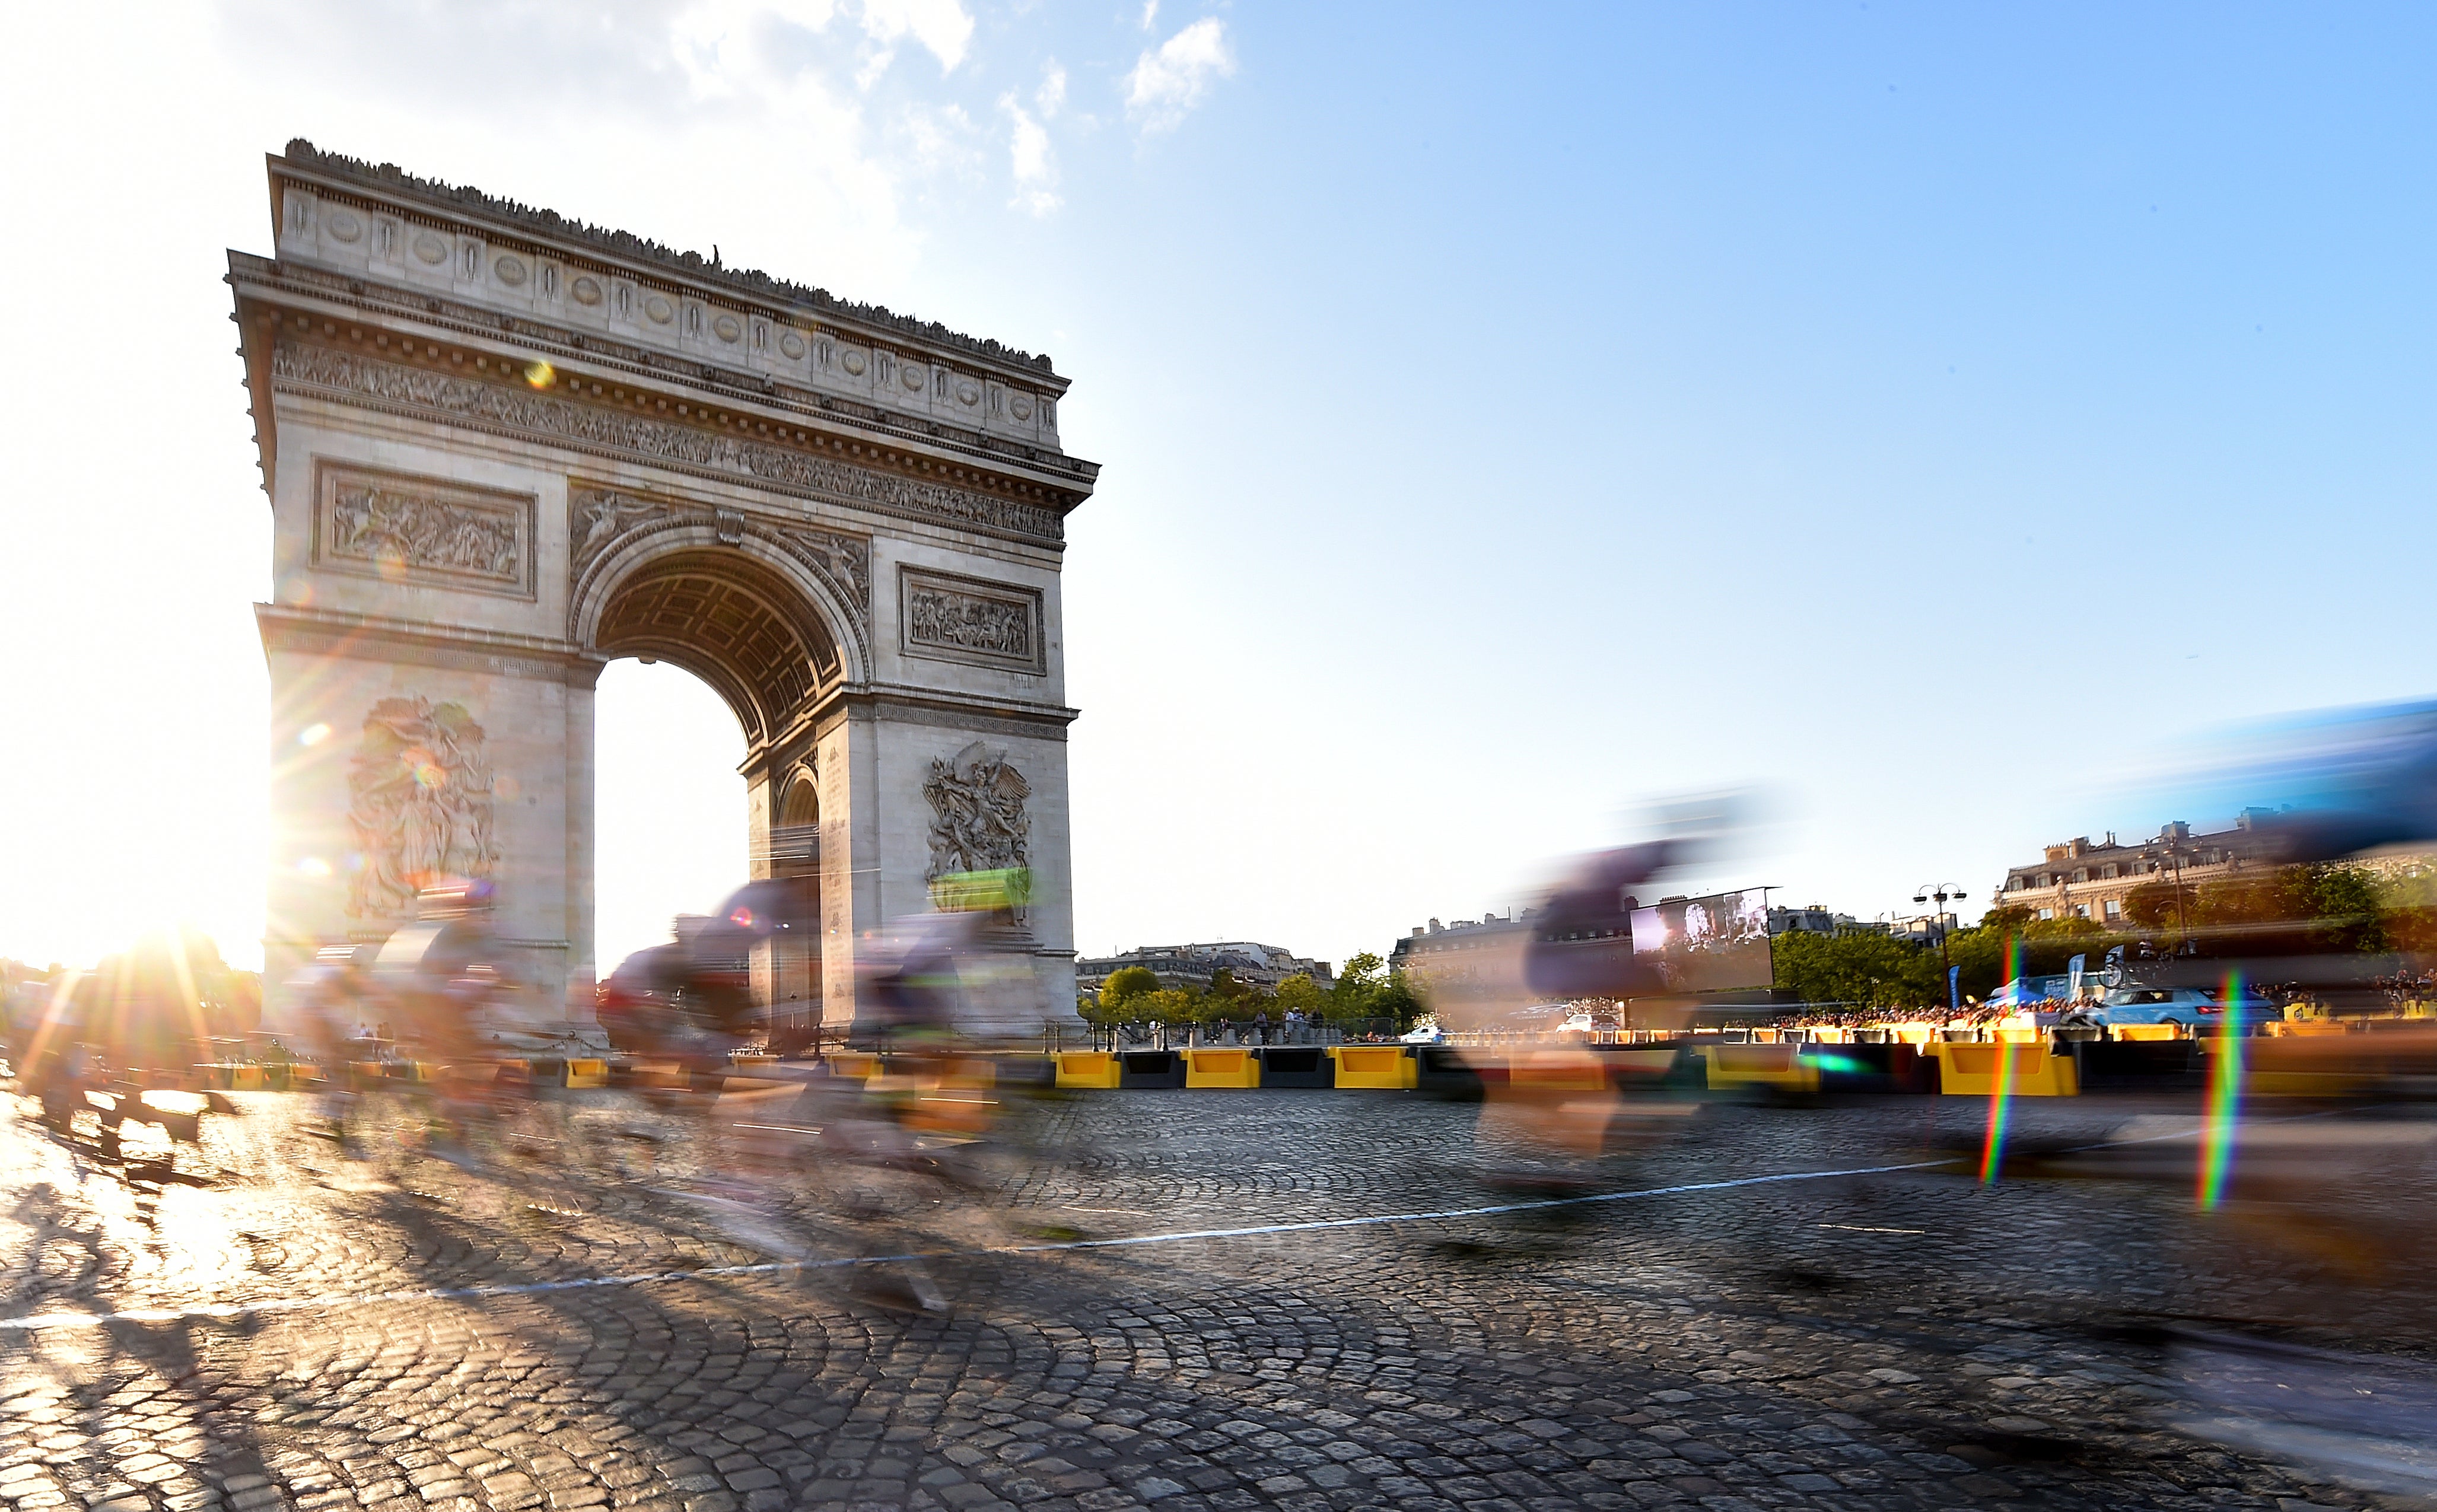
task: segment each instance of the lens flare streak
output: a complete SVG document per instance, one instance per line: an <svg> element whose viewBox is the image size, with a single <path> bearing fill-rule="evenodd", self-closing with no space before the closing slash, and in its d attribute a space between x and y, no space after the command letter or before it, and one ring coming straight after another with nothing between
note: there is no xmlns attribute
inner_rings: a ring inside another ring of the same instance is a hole
<svg viewBox="0 0 2437 1512"><path fill-rule="evenodd" d="M2234 1164L2235 1131L2240 1115L2245 1052L2242 1015L2246 994L2243 976L2237 971L2227 976L2222 998L2226 1012L2210 1078L2197 1194L2198 1205L2204 1211L2218 1208Z"/></svg>
<svg viewBox="0 0 2437 1512"><path fill-rule="evenodd" d="M1984 1184L1993 1184L2001 1168L2008 1116L2017 1046L1998 1041L1992 1046L1994 1062L1989 1117L1979 1179Z"/></svg>

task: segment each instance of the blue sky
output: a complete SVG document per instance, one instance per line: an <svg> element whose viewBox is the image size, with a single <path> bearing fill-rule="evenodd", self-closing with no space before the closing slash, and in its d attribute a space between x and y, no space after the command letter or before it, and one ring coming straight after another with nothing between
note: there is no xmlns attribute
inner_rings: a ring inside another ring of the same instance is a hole
<svg viewBox="0 0 2437 1512"><path fill-rule="evenodd" d="M267 591L267 533L218 274L223 248L267 246L260 155L290 135L615 224L1052 354L1076 385L1061 413L1071 448L1106 465L1100 494L1071 520L1066 589L1079 945L1253 937L1340 959L1422 922L1515 903L1545 857L1621 836L1642 801L1732 785L1764 789L1775 821L1707 880L1768 883L1867 917L1935 880L1987 889L2045 840L2167 819L2113 794L2142 749L2231 719L2428 693L2431 20L2418 8L1723 6L1553 8L987 4L983 0L307 5L59 9L4 62L17 232L0 252L21 291L5 422L16 432L5 689L16 730L0 825L17 843L0 895L0 952L73 959L111 946L141 915L191 914L233 942L259 933L263 674L247 605ZM738 870L743 843L733 722L682 673L622 663L604 680L604 953L637 946Z"/></svg>

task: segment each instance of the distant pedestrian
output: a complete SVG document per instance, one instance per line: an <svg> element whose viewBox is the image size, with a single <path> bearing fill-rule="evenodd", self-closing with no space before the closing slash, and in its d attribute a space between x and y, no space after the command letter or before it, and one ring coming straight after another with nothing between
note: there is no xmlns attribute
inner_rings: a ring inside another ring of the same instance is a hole
<svg viewBox="0 0 2437 1512"><path fill-rule="evenodd" d="M1257 1011L1254 1023L1254 1029L1256 1044L1264 1046L1268 1046L1271 1023L1268 1011L1264 1009Z"/></svg>

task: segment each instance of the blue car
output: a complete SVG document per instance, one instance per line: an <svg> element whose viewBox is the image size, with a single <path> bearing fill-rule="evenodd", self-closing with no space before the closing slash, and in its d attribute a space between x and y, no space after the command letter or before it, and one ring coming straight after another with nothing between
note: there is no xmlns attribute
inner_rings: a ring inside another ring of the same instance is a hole
<svg viewBox="0 0 2437 1512"><path fill-rule="evenodd" d="M2217 1028L2225 1022L2228 1008L2213 993L2200 989L2130 987L2109 990L2095 1007L2082 1011L2085 1021L2112 1026L2174 1024L2188 1028ZM2235 1001L2246 1028L2284 1016L2282 1006L2264 999L2246 997Z"/></svg>

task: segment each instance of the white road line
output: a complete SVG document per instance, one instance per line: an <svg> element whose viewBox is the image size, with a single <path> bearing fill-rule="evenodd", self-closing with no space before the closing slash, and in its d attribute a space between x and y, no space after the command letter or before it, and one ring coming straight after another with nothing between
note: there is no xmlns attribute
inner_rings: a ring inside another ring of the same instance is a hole
<svg viewBox="0 0 2437 1512"><path fill-rule="evenodd" d="M850 1268L857 1266L987 1255L1028 1255L1269 1236L1407 1222L1438 1222L1772 1185L1933 1169L1963 1163L1963 1157L1887 1165L1785 1173L1461 1208L983 1248L813 1260L790 1260L491 1286L404 1290L367 1293L330 1293L242 1304L127 1310L104 1313L61 1311L0 1319L0 1330L93 1328L122 1322L157 1323L192 1319L208 1321L406 1302L492 1299L596 1289Z"/></svg>

